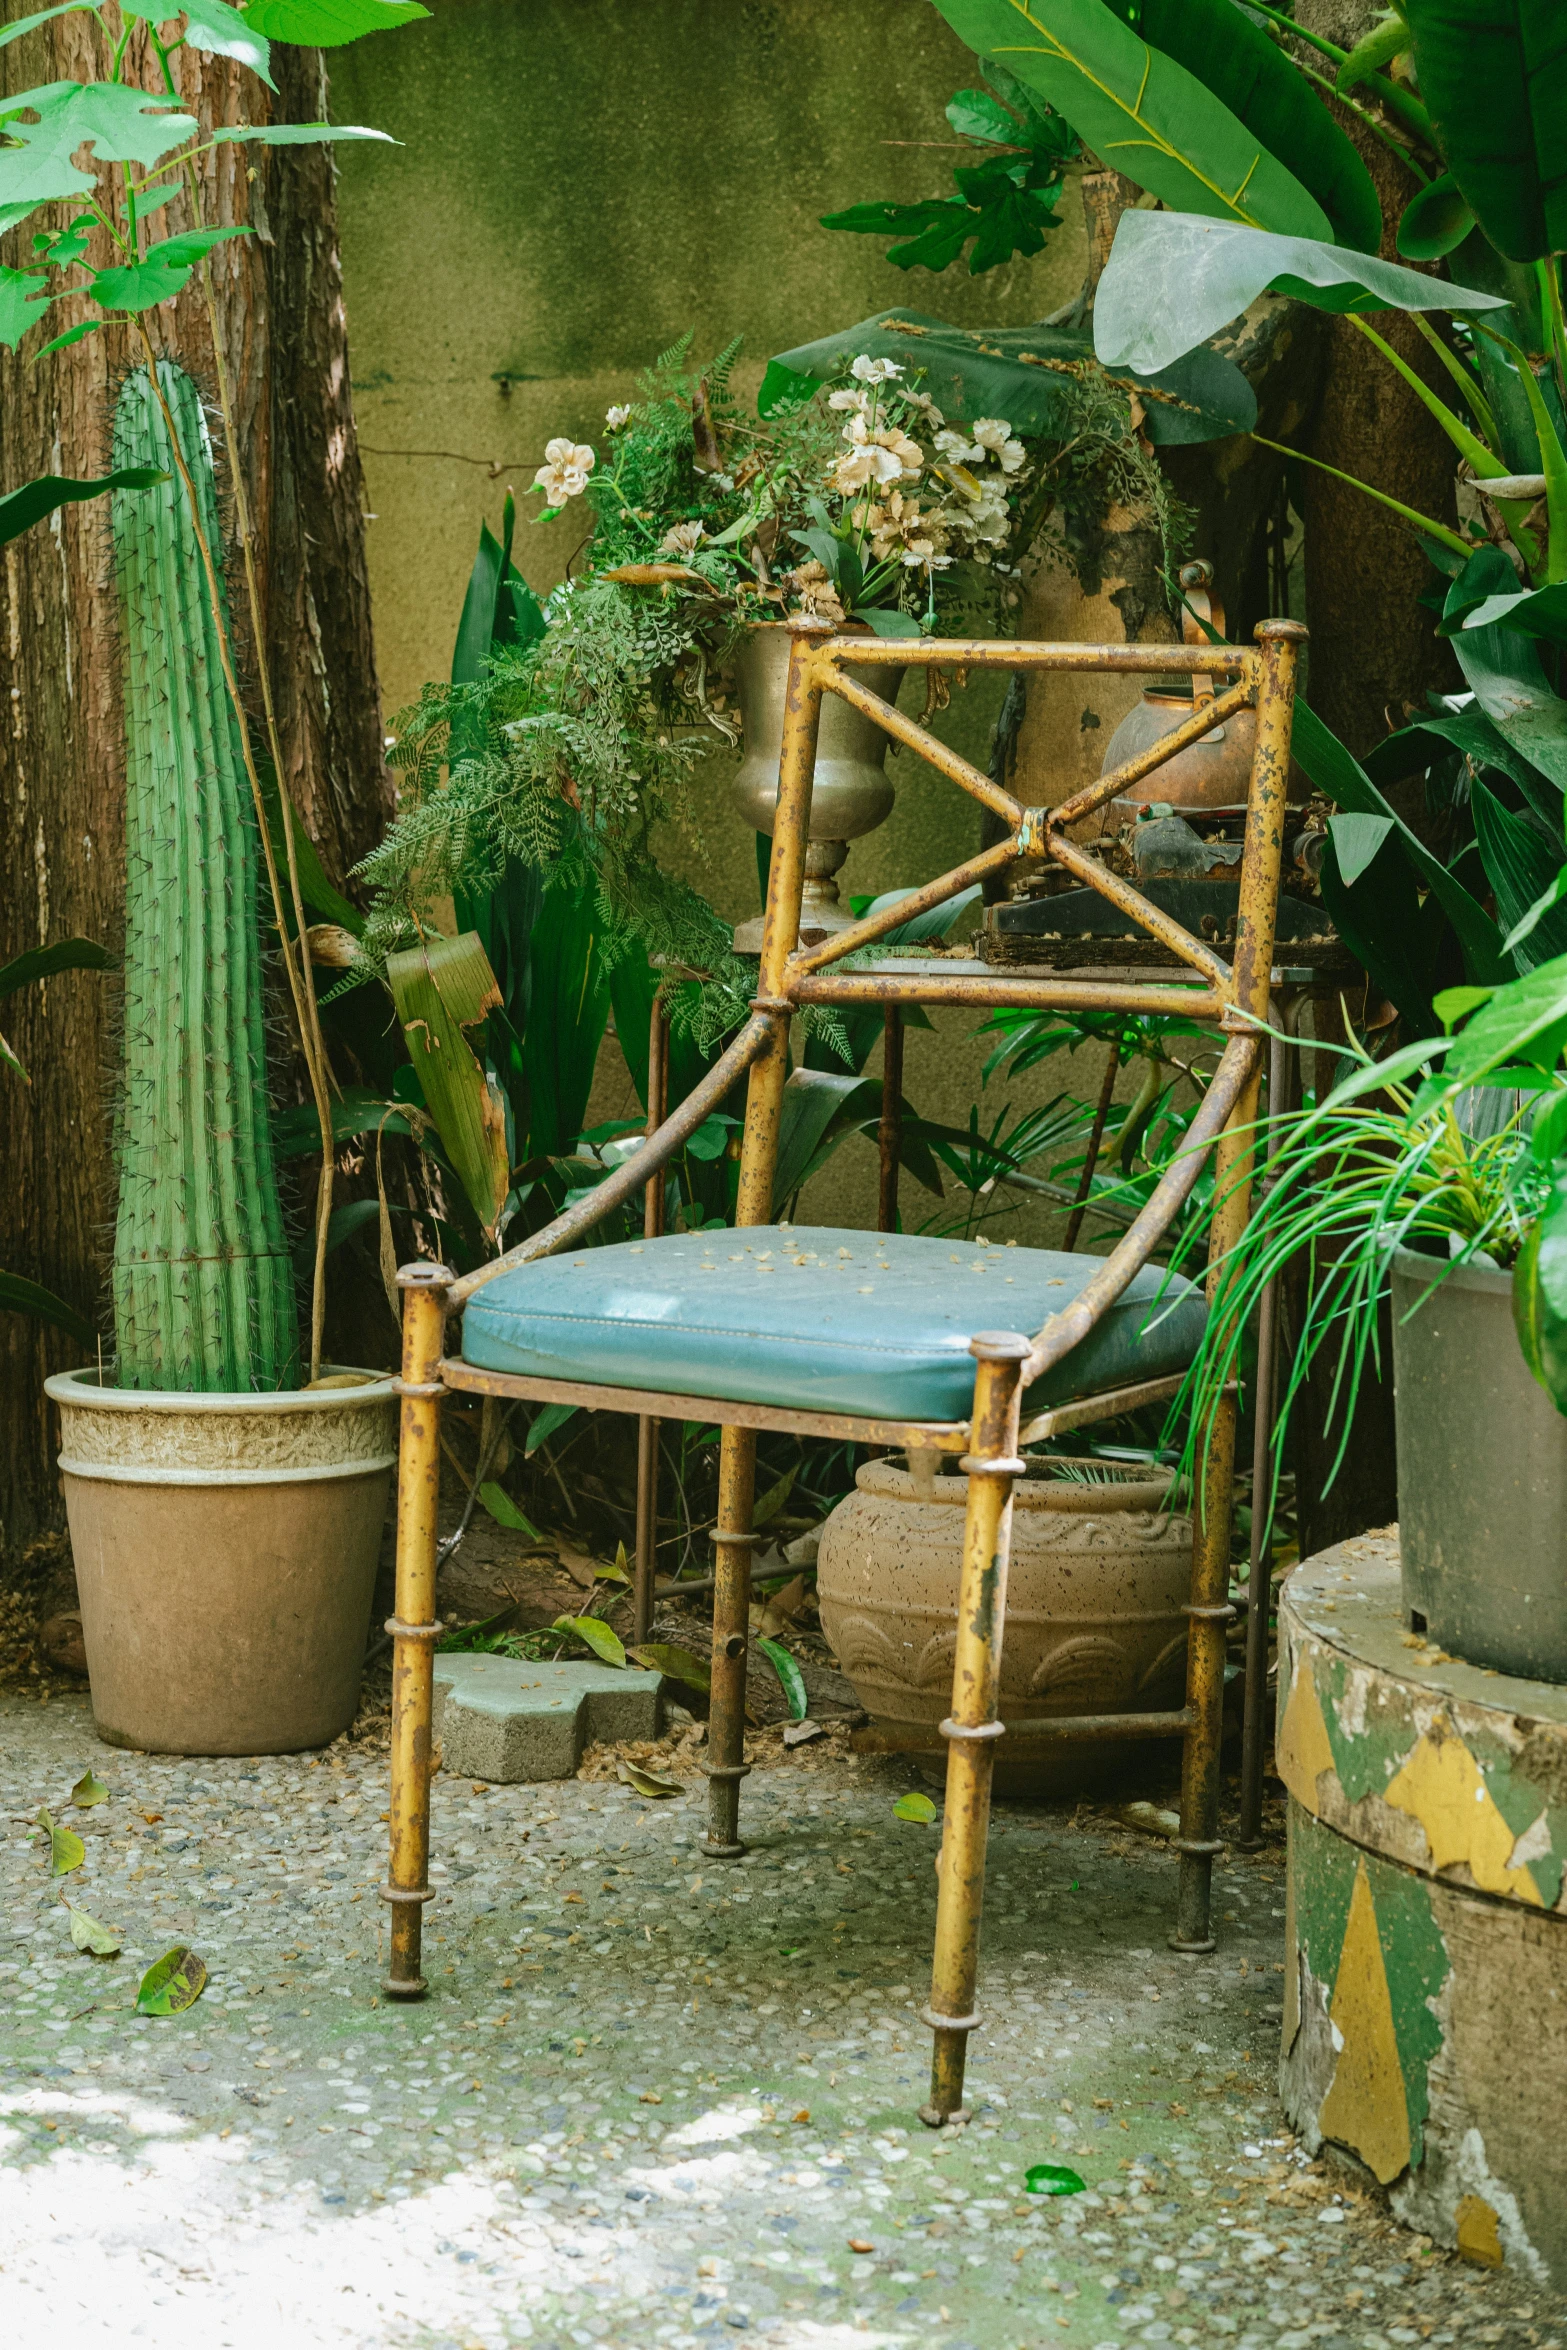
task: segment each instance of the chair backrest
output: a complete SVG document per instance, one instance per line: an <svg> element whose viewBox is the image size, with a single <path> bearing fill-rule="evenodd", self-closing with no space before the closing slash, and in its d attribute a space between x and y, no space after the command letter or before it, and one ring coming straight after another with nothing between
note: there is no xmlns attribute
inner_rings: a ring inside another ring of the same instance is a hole
<svg viewBox="0 0 1567 2350"><path fill-rule="evenodd" d="M791 1017L797 1005L928 1005L1134 1011L1213 1020L1227 1043L1179 1157L1100 1271L1036 1340L1026 1376L1036 1378L1075 1346L1147 1261L1192 1188L1214 1141L1233 1171L1255 1098L1260 1024L1266 1020L1281 866L1296 668L1307 631L1297 622L1276 619L1258 624L1256 649L1225 645L1108 645L835 636L820 623L803 621L794 629L758 987L752 1017L703 1080L626 1165L529 1240L452 1286L454 1306L506 1268L564 1249L649 1182L748 1070L750 1077L737 1218L742 1225L769 1222ZM1171 731L1121 766L1055 807L1028 807L848 672L852 668L1059 671L1229 680ZM960 786L1009 827L1003 841L884 909L804 950L797 946L822 696L835 693ZM1190 968L1193 981L878 972L831 967L1018 858L1050 860L1096 891ZM1070 826L1141 785L1170 759L1245 707L1257 712L1231 963L1071 838ZM1248 1212L1244 1184L1232 1183L1218 1221L1221 1248Z"/></svg>

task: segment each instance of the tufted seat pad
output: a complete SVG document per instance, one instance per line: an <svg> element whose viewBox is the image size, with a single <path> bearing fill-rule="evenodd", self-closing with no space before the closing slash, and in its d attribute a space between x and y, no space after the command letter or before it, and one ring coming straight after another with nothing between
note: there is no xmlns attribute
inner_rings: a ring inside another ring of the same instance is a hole
<svg viewBox="0 0 1567 2350"><path fill-rule="evenodd" d="M926 1237L813 1227L764 1226L584 1248L517 1268L477 1291L464 1311L462 1357L473 1366L513 1374L891 1419L962 1420L971 1411L975 1370L968 1343L978 1332L1006 1330L1032 1336L1083 1287L1103 1262L1097 1257ZM1179 1277L1148 1267L1079 1346L1029 1393L1031 1409L1187 1367L1201 1335L1206 1311L1200 1290Z"/></svg>

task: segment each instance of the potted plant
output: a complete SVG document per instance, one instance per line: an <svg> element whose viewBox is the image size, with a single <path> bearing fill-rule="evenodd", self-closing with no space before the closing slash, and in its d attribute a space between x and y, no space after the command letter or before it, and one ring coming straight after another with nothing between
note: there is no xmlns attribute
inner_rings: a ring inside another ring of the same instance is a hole
<svg viewBox="0 0 1567 2350"><path fill-rule="evenodd" d="M1239 1368L1243 1330L1266 1285L1297 1259L1303 1267L1301 1327L1284 1379L1273 1443L1282 1447L1292 1404L1324 1348L1332 1364L1341 1458L1361 1377L1378 1358L1380 1318L1391 1295L1403 1596L1411 1627L1469 1661L1527 1677L1567 1682L1567 1226L1567 1072L1563 1066L1567 956L1496 988L1454 988L1436 1002L1457 1033L1414 1041L1377 1062L1356 1047L1357 1065L1323 1100L1272 1126L1252 1220L1223 1261L1204 1340L1181 1400L1200 1410Z"/></svg>
<svg viewBox="0 0 1567 2350"><path fill-rule="evenodd" d="M396 1432L392 1382L320 1361L334 1146L330 1086L305 945L301 828L285 799L269 800L241 695L227 601L212 451L197 383L156 346L148 320L200 270L208 298L238 537L248 558L248 526L207 256L248 226L205 221L201 159L220 142L289 144L375 134L316 124L200 122L182 103L169 61L182 42L269 75L265 33L230 8L158 20L89 9L107 66L99 82L52 84L8 102L0 201L8 227L63 203L67 216L34 236L35 268L0 272L0 333L14 346L58 295L85 298L88 311L44 349L57 349L108 323L127 327L142 358L122 380L113 423L117 472L143 486L114 493L114 568L123 638L127 761L127 878L123 1072L115 1115L119 1182L113 1280L115 1359L47 1382L62 1419L61 1457L98 1731L108 1742L174 1751L249 1752L320 1744L347 1726L354 1710ZM273 929L314 1099L322 1154L310 1333L303 1351L270 1126L259 871L266 866ZM344 12L301 0L281 16L293 40L337 43ZM425 14L409 0L355 13L356 31ZM269 702L262 696L274 794L284 773ZM244 570L257 642L263 621L251 562Z"/></svg>

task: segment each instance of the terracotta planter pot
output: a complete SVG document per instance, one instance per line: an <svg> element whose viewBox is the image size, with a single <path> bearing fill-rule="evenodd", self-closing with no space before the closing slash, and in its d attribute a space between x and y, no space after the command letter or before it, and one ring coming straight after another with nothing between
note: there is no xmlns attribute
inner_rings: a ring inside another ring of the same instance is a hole
<svg viewBox="0 0 1567 2350"><path fill-rule="evenodd" d="M1019 1726L1055 1715L1163 1708L1181 1702L1191 1564L1191 1518L1169 1512L1169 1474L1119 1473L1102 1461L1078 1463L1095 1482L1063 1478L1059 1460L1015 1487L1001 1698L1002 1720ZM950 1710L966 1478L938 1475L924 1501L906 1471L883 1459L860 1467L856 1493L837 1506L824 1529L817 1566L822 1625L864 1708L882 1723L930 1734ZM1052 1792L1114 1775L1148 1750L1145 1741L1064 1743L1058 1762L1008 1766L1004 1739L997 1749L997 1787L1006 1792Z"/></svg>
<svg viewBox="0 0 1567 2350"><path fill-rule="evenodd" d="M260 1395L191 1394L109 1389L86 1370L51 1377L45 1387L61 1412L63 1475L97 1734L110 1745L189 1754L286 1752L323 1745L351 1724L356 1707L396 1437L397 1401L389 1375L337 1373L355 1385Z"/></svg>

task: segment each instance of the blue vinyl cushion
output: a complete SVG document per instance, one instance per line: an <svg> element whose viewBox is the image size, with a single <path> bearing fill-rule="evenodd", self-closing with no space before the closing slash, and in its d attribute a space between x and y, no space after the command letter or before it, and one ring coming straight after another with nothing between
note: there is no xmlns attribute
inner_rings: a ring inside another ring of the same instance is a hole
<svg viewBox="0 0 1567 2350"><path fill-rule="evenodd" d="M514 1374L885 1418L961 1420L971 1413L975 1367L968 1341L979 1332L1009 1330L1031 1337L1079 1292L1103 1261L1093 1256L833 1228L765 1226L586 1248L519 1267L480 1289L465 1308L462 1355L473 1366ZM1206 1310L1199 1289L1151 1267L1139 1275L1084 1341L1029 1393L1031 1409L1187 1367L1201 1334Z"/></svg>

